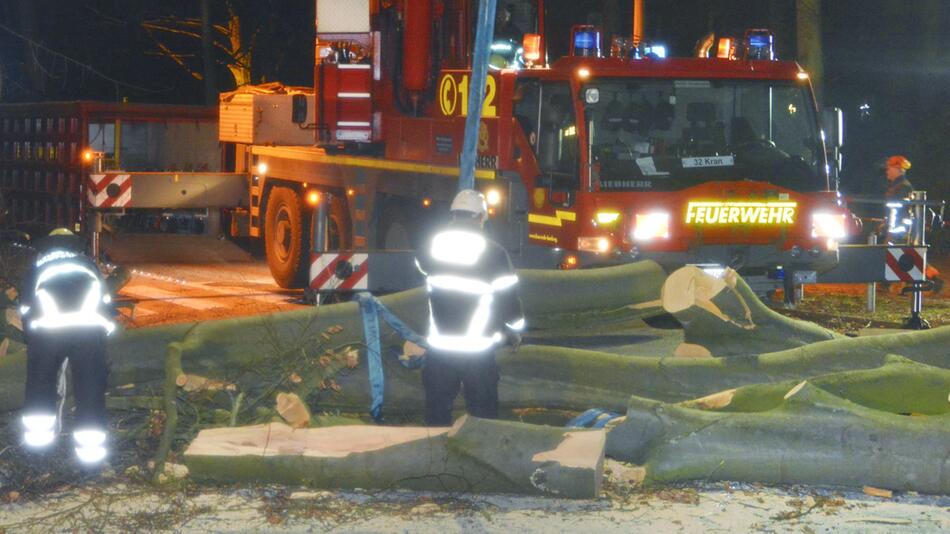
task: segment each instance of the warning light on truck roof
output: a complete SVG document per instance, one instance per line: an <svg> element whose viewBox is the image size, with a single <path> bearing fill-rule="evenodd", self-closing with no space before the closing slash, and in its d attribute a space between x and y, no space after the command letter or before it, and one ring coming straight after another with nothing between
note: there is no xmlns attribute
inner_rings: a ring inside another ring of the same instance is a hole
<svg viewBox="0 0 950 534"><path fill-rule="evenodd" d="M539 61L541 56L540 51L541 36L538 34L525 34L523 41L523 57L526 62L531 63Z"/></svg>

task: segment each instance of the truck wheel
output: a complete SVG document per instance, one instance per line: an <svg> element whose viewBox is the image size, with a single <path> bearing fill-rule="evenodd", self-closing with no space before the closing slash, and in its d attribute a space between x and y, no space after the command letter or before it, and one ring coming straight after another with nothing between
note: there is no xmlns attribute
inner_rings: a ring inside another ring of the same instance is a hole
<svg viewBox="0 0 950 534"><path fill-rule="evenodd" d="M275 187L270 192L267 203L264 229L266 256L271 273L278 285L284 288L302 287L306 285L309 272L308 255L310 236L310 226L304 222L310 220L302 198L295 190L284 187Z"/></svg>

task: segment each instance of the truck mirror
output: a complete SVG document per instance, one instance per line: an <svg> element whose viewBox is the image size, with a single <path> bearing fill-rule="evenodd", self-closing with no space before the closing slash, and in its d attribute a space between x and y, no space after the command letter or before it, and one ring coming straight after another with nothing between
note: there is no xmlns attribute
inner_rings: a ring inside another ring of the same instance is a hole
<svg viewBox="0 0 950 534"><path fill-rule="evenodd" d="M307 96L303 94L296 94L292 96L292 122L296 124L305 124L307 120L308 110Z"/></svg>
<svg viewBox="0 0 950 534"><path fill-rule="evenodd" d="M843 113L840 108L832 107L822 109L822 129L825 135L825 141L829 148L842 148L844 139L844 128Z"/></svg>

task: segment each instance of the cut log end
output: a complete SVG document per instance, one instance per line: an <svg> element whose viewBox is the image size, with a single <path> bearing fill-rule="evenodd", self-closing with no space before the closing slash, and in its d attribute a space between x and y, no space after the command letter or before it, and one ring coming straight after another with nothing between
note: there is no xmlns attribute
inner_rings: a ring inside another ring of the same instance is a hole
<svg viewBox="0 0 950 534"><path fill-rule="evenodd" d="M713 355L707 348L699 344L685 343L681 343L674 351L673 356L679 358L711 358Z"/></svg>
<svg viewBox="0 0 950 534"><path fill-rule="evenodd" d="M684 402L682 406L705 410L720 410L730 405L736 393L737 389L732 389L723 391L694 400Z"/></svg>
<svg viewBox="0 0 950 534"><path fill-rule="evenodd" d="M664 309L669 313L676 313L694 306L707 307L703 304L710 303L712 299L728 286L723 279L711 276L695 266L686 266L672 273L663 284L661 291L661 301Z"/></svg>

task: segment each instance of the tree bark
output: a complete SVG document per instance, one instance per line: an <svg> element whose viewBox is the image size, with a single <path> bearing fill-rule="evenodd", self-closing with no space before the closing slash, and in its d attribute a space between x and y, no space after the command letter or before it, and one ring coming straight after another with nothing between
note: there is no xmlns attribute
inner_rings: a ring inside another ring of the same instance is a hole
<svg viewBox="0 0 950 534"><path fill-rule="evenodd" d="M950 415L907 417L869 409L839 398L806 382L788 395L778 407L760 413L719 413L687 408L636 397L631 398L626 419L610 431L606 448L609 456L643 465L646 470L645 484L650 485L689 480L728 480L772 483L865 486L932 493L950 493Z"/></svg>
<svg viewBox="0 0 950 534"><path fill-rule="evenodd" d="M294 429L282 424L203 430L184 453L185 462L195 479L232 483L237 482L278 483L325 488L364 488L383 489L404 488L420 490L519 493L575 498L596 498L600 492L603 470L605 432L570 430L512 422L487 420L464 416L450 428L343 426L315 429Z"/></svg>
<svg viewBox="0 0 950 534"><path fill-rule="evenodd" d="M887 356L885 364L878 368L847 371L822 375L809 379L810 383L834 395L868 408L898 414L938 415L950 412L950 370L913 362L901 356ZM749 385L735 389L727 390L694 400L681 402L679 406L707 410L729 412L757 412L770 410L781 405L786 394L798 384L795 380L773 383Z"/></svg>

